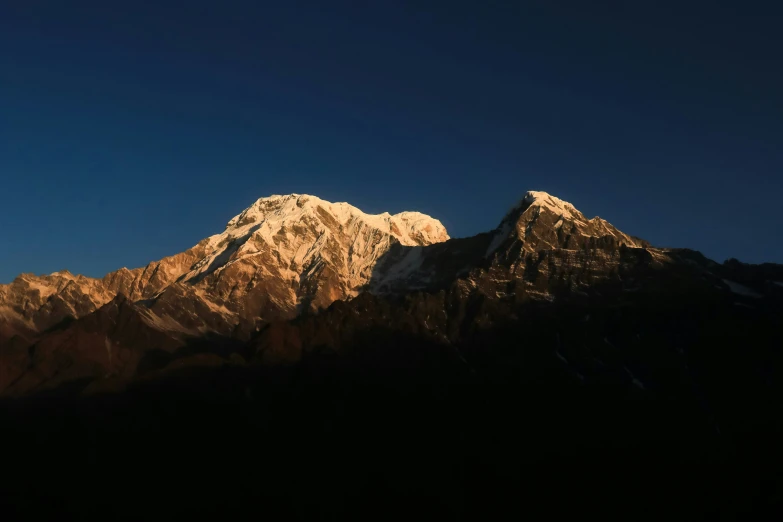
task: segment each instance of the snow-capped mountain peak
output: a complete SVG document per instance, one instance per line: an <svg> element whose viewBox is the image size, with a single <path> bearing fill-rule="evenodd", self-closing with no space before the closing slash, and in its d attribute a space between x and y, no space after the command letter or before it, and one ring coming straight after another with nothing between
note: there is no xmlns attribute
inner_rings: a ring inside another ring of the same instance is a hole
<svg viewBox="0 0 783 522"><path fill-rule="evenodd" d="M98 280L61 271L47 276L22 275L11 285L0 285L0 308L11 332L32 332L49 327L67 316L81 317L94 311L119 294L134 302L144 302L144 309L165 329L194 335L206 331L216 331L227 334L238 327L246 333L253 330L258 323L293 316L301 307L322 308L336 300L354 297L369 281L378 261L393 245L422 246L447 240L449 236L440 221L418 212L368 214L347 203L332 203L312 195L291 194L262 197L228 222L223 232L204 239L188 250L132 270L122 268Z"/></svg>
<svg viewBox="0 0 783 522"><path fill-rule="evenodd" d="M584 215L570 203L542 191L528 191L522 200L522 204L526 204L530 207L543 207L548 209L569 219L585 219Z"/></svg>
<svg viewBox="0 0 783 522"><path fill-rule="evenodd" d="M504 216L499 227L508 221L515 220L522 214L529 211L543 208L567 219L586 221L585 216L572 204L542 191L528 191Z"/></svg>
<svg viewBox="0 0 783 522"><path fill-rule="evenodd" d="M445 227L438 220L417 212L368 214L347 203L332 203L315 196L303 194L269 196L256 200L252 205L229 221L224 231L208 238L197 245L198 258L185 272L175 276L179 281L202 288L216 306L225 307L241 315L258 317L257 304L250 310L242 310L236 300L247 293L263 293L263 300L271 300L273 308L291 313L302 306L323 307L335 300L352 297L369 282L378 259L393 245L422 246L449 240Z"/></svg>
<svg viewBox="0 0 783 522"><path fill-rule="evenodd" d="M644 247L647 243L622 232L606 221L598 217L589 219L572 204L542 191L528 191L520 201L506 214L497 228L492 241L486 252L488 257L507 241L522 240L525 249L533 251L543 248L581 248L607 237L608 241L632 247Z"/></svg>
<svg viewBox="0 0 783 522"><path fill-rule="evenodd" d="M217 242L230 236L237 237L251 229L272 231L276 232L281 227L312 218L333 220L345 227L356 222L361 222L383 233L392 235L402 244L411 246L429 244L449 239L445 228L440 221L418 212L403 212L393 215L387 212L380 214L368 214L345 202L331 203L315 196L304 194L291 194L289 195L275 195L259 199L241 213L229 221L223 233L213 237Z"/></svg>

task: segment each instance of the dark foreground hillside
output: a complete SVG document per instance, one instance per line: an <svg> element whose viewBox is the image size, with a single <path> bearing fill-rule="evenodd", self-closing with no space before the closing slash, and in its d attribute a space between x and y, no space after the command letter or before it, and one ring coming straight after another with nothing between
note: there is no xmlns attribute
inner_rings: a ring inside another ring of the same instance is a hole
<svg viewBox="0 0 783 522"><path fill-rule="evenodd" d="M517 322L472 333L456 346L374 327L354 336L340 351L314 350L295 365L232 364L216 368L186 368L163 379L139 382L124 394L69 398L67 391L3 403L3 520L171 520L204 516L223 519L305 519L358 517L371 520L416 517L452 519L550 519L561 516L606 516L614 519L753 520L771 518L781 504L781 445L779 359L781 332L776 316L743 315L722 303L676 301L663 308L648 298L649 308L574 304L555 307L527 305ZM373 299L333 307L319 319L334 323L354 305L372 313Z"/></svg>

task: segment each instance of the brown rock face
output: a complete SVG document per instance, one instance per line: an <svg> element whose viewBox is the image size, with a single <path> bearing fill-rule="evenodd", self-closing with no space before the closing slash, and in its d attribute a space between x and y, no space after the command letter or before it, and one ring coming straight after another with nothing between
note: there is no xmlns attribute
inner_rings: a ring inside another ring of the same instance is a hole
<svg viewBox="0 0 783 522"><path fill-rule="evenodd" d="M542 192L528 192L517 207L507 214L499 227L496 237L501 242L496 246L501 247L504 240L520 241L526 251L546 250L560 248L569 250L590 249L614 249L623 245L637 248L648 247L649 243L621 232L604 220L598 217L588 219L571 204ZM503 238L506 233L509 237Z"/></svg>
<svg viewBox="0 0 783 522"><path fill-rule="evenodd" d="M170 352L183 345L182 341L169 335L158 323L156 318L121 296L79 319L68 323L63 323L28 345L9 348L0 351L0 387L5 395L15 396L52 389L70 382L84 380L109 379L127 382L135 375L140 362L146 353L157 350Z"/></svg>
<svg viewBox="0 0 783 522"><path fill-rule="evenodd" d="M66 271L44 276L38 276L31 274L21 274L9 285L0 285L0 312L7 328L20 332L35 333L49 328L68 318L75 318L90 313L113 298L113 294L98 280L81 276L75 276Z"/></svg>
<svg viewBox="0 0 783 522"><path fill-rule="evenodd" d="M124 295L133 301L138 300L152 298L191 269L191 267L206 254L205 241L201 241L198 245L182 253L167 257L159 261L152 262L145 267L132 270L124 268L106 275L102 280L103 283L111 293Z"/></svg>

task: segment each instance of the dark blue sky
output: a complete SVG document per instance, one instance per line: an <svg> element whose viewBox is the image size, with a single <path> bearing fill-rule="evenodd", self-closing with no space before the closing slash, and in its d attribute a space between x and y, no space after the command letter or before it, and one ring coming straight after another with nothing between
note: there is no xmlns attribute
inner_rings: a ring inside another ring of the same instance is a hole
<svg viewBox="0 0 783 522"><path fill-rule="evenodd" d="M122 266L134 267L182 250L213 233L258 197L279 193L310 193L332 201L347 201L368 212L419 210L441 219L455 237L493 228L507 209L528 189L545 190L660 246L689 246L719 260L734 256L749 262L783 261L783 203L783 17L776 3L728 2L473 2L299 2L163 1L143 2L4 0L0 10L0 283L22 272L46 273L62 269L97 276Z"/></svg>

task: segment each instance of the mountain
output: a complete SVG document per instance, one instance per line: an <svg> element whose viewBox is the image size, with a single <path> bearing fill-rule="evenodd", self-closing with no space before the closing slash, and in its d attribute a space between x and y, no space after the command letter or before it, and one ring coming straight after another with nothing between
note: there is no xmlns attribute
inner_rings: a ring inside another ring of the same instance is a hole
<svg viewBox="0 0 783 522"><path fill-rule="evenodd" d="M467 238L450 238L439 221L419 213L368 215L351 206L302 195L264 197L227 223L226 229L182 253L134 270L122 269L97 280L60 272L46 276L23 275L0 289L0 422L20 468L6 490L18 496L45 494L29 503L45 509L54 497L77 513L110 513L131 519L203 516L237 517L250 508L282 516L306 519L361 513L362 517L398 519L412 512L459 519L525 517L533 505L554 516L612 512L612 517L707 519L769 513L779 507L780 438L783 424L783 265L712 261L693 249L657 247L544 192L528 192L490 231ZM135 476L145 476L145 495L128 504L127 491L136 491ZM73 469L90 469L89 486L69 479Z"/></svg>
<svg viewBox="0 0 783 522"><path fill-rule="evenodd" d="M71 328L64 323L98 313L120 295L138 309L145 325L172 339L171 346L183 346L194 339L210 334L245 340L262 325L272 320L291 318L304 309L324 308L336 300L352 298L368 284L376 261L393 245L419 246L447 240L449 236L439 221L417 212L369 215L346 203L330 203L313 196L293 194L262 198L228 222L224 231L203 240L189 250L133 270L123 268L100 279L72 275L66 271L44 276L22 274L9 285L0 285L0 347L10 343L18 348L13 353L20 353L21 346L33 348L55 327ZM0 393L19 378L14 371L0 379ZM112 373L108 353L100 372ZM13 367L24 368L29 364L16 360ZM0 358L10 357L0 351Z"/></svg>
<svg viewBox="0 0 783 522"><path fill-rule="evenodd" d="M395 292L406 292L412 289L437 289L475 268L485 266L489 263L503 264L523 253L534 253L542 251L612 251L621 247L650 248L649 242L626 235L601 218L588 219L570 204L543 192L531 191L512 209L505 215L495 230L478 236L417 248L395 245L377 269L370 288L374 293ZM517 272L524 268L517 266L511 269Z"/></svg>

